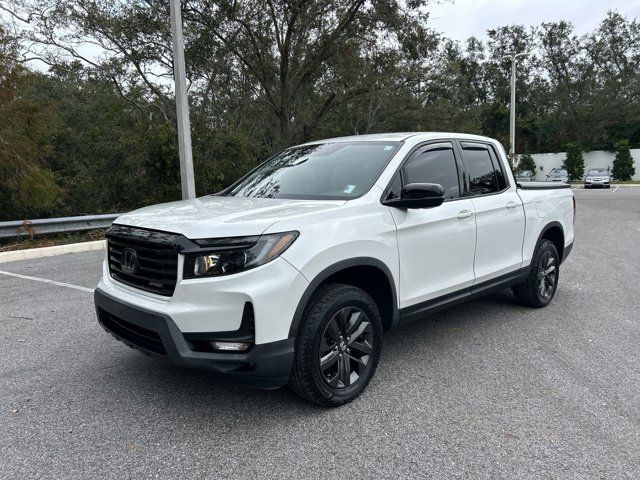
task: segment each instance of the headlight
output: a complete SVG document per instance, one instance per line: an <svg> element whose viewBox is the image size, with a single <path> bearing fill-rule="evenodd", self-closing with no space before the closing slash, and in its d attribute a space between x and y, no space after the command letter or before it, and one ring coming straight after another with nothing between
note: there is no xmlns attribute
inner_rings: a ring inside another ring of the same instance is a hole
<svg viewBox="0 0 640 480"><path fill-rule="evenodd" d="M221 239L214 239L194 240L202 249L202 253L196 253L190 252L186 254L183 278L187 279L227 275L257 267L277 258L294 242L299 235L297 231L279 233L248 237L240 237Z"/></svg>

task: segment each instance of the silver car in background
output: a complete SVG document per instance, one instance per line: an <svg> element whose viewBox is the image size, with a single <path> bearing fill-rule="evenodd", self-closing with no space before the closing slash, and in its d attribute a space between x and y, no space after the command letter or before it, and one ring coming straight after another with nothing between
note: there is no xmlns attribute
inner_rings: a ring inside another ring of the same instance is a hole
<svg viewBox="0 0 640 480"><path fill-rule="evenodd" d="M535 176L532 170L519 170L516 174L516 182L529 182L534 181Z"/></svg>
<svg viewBox="0 0 640 480"><path fill-rule="evenodd" d="M553 168L547 176L546 181L559 182L569 183L569 175L567 169L557 168Z"/></svg>
<svg viewBox="0 0 640 480"><path fill-rule="evenodd" d="M585 176L584 187L585 189L595 187L599 187L610 188L610 184L611 176L609 170L605 168L595 168L589 170Z"/></svg>

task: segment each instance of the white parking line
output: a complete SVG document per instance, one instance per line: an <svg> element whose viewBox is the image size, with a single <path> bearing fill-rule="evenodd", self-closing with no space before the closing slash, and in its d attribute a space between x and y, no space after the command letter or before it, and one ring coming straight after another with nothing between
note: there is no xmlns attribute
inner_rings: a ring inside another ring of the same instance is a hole
<svg viewBox="0 0 640 480"><path fill-rule="evenodd" d="M582 187L580 184L579 186L573 187L572 186L572 190L576 190Z"/></svg>
<svg viewBox="0 0 640 480"><path fill-rule="evenodd" d="M617 190L619 190L617 189L621 187L619 185L615 187L615 189L610 193L613 193Z"/></svg>
<svg viewBox="0 0 640 480"><path fill-rule="evenodd" d="M13 277L41 282L63 287L74 289L90 293L94 293L94 289L75 285L42 278L28 276L5 271L0 271L0 275L12 276Z"/></svg>

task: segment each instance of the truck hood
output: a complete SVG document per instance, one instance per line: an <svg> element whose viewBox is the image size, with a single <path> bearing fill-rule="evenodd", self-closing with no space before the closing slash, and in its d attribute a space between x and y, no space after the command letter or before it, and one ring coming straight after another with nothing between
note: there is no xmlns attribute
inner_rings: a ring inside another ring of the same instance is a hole
<svg viewBox="0 0 640 480"><path fill-rule="evenodd" d="M114 223L124 225L151 229L181 234L192 239L259 235L272 225L285 218L303 215L344 205L345 201L341 200L324 201L214 196L206 196L195 199L172 202L145 207L120 216Z"/></svg>

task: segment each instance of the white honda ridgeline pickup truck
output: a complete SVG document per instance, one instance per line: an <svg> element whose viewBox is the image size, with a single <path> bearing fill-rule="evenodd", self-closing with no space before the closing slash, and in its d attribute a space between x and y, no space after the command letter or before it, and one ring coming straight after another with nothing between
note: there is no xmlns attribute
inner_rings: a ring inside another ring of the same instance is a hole
<svg viewBox="0 0 640 480"><path fill-rule="evenodd" d="M303 398L324 406L336 406L354 399L370 382L381 356L383 332L453 304L511 286L519 303L531 307L544 307L552 300L558 283L560 266L572 248L575 203L569 184L530 181L517 186L502 147L497 141L479 136L439 133L394 133L329 139L292 147L272 157L222 192L194 199L146 207L119 217L107 232L108 249L101 279L94 296L99 323L118 340L145 353L166 357L176 365L206 369L255 388L275 388L288 384Z"/></svg>

